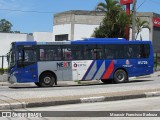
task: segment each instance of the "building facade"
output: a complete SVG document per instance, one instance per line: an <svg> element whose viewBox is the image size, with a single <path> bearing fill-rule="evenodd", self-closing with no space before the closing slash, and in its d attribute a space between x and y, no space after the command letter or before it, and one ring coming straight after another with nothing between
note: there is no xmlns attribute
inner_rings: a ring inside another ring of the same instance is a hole
<svg viewBox="0 0 160 120"><path fill-rule="evenodd" d="M68 12L63 12L55 15L54 18L53 35L53 40L57 41L66 40L72 40L79 39L90 38L95 28L98 27L104 16L104 13L100 12L90 11L66 11Z"/></svg>

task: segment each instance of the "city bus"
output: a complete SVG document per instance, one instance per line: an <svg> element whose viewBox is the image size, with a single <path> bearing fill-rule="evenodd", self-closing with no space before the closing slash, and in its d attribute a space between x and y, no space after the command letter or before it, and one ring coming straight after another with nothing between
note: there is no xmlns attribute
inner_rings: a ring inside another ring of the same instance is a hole
<svg viewBox="0 0 160 120"><path fill-rule="evenodd" d="M104 83L110 83L108 82L119 83L123 83L128 81L129 77L148 75L153 73L154 61L153 57L152 44L150 41L129 41L125 39L121 38L92 38L88 39L69 41L41 42L32 41L20 42L12 42L10 52L8 53L9 69L8 74L8 79L10 83L21 83L34 82L37 86L42 87L49 87L57 84L58 81L65 81L70 80L75 81L96 80L100 80Z"/></svg>

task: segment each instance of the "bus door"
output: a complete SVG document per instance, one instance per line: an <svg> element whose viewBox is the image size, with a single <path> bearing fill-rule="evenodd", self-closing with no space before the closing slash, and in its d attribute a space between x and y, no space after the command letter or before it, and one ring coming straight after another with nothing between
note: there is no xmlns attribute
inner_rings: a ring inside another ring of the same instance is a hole
<svg viewBox="0 0 160 120"><path fill-rule="evenodd" d="M62 74L63 80L72 80L72 60L73 58L71 48L70 46L63 46L62 50L63 56L63 60L65 61L61 62L60 66L59 67L61 71L62 69Z"/></svg>
<svg viewBox="0 0 160 120"><path fill-rule="evenodd" d="M17 66L21 74L20 73L20 78L21 78L19 82L36 82L38 81L37 74L38 76L37 72L37 68L36 57L37 59L36 55L37 57L36 52L36 50L32 48L22 48L24 49L19 49L18 52L18 61L17 65L18 64Z"/></svg>

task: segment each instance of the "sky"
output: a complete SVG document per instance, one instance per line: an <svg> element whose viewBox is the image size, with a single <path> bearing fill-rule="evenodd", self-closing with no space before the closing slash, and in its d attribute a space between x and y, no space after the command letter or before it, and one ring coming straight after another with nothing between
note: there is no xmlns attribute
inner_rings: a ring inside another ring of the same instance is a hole
<svg viewBox="0 0 160 120"><path fill-rule="evenodd" d="M106 0L0 0L0 19L5 19L11 22L13 26L12 29L14 31L19 31L22 33L44 32L52 32L53 30L53 18L54 14L66 11L73 10L94 10L96 6L99 2L103 2ZM160 0L137 0L137 11L140 12L152 12L159 13L160 15Z"/></svg>

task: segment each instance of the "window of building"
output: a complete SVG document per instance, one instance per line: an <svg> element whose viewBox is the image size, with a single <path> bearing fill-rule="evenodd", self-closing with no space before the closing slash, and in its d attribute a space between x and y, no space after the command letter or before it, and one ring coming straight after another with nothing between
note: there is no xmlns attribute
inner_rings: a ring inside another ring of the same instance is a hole
<svg viewBox="0 0 160 120"><path fill-rule="evenodd" d="M68 34L63 34L59 35L55 35L55 41L61 41L68 40Z"/></svg>

